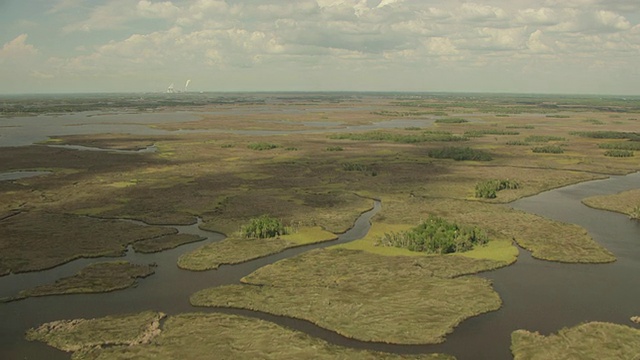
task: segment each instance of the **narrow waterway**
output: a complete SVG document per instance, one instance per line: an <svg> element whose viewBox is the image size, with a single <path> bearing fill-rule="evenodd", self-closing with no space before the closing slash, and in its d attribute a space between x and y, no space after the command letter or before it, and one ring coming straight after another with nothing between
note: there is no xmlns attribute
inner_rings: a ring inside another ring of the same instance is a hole
<svg viewBox="0 0 640 360"><path fill-rule="evenodd" d="M575 223L587 229L592 237L613 252L619 260L610 264L564 264L535 260L523 249L515 265L479 275L492 280L504 303L500 310L466 320L449 335L445 343L437 345L393 345L352 340L304 321L244 310L196 308L189 304L189 296L200 289L239 282L240 278L267 264L310 250L360 238L368 232L371 218L380 208L380 203L376 201L373 208L358 219L352 228L335 241L290 249L278 254L236 265L221 267L215 271L191 272L178 269L175 264L180 255L203 244L195 243L160 253L145 255L128 251L127 259L136 263L158 263L156 274L140 281L138 287L104 294L53 296L27 299L0 305L0 359L68 359L69 355L37 342L27 342L22 338L26 329L51 320L106 316L117 313L156 310L171 314L197 311L206 312L221 311L262 318L344 346L400 353L418 353L441 352L452 354L461 359L510 359L510 333L517 329L534 330L546 334L587 321L608 321L631 325L628 317L640 314L640 279L637 275L640 270L640 223L623 215L589 208L581 204L582 199L589 196L614 193L640 187L640 172L635 174L588 182L550 191L511 203L512 207L562 221ZM37 278L57 271L69 274L93 259L75 261L58 268L36 273L14 275L0 278L0 288L24 281L29 277ZM181 232L205 235L208 242L222 239L221 235L200 230L197 225L178 227Z"/></svg>

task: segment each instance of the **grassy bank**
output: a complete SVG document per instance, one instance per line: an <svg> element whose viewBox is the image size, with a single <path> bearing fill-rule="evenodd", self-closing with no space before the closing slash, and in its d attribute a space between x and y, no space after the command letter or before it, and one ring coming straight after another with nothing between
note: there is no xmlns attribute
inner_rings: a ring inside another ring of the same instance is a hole
<svg viewBox="0 0 640 360"><path fill-rule="evenodd" d="M280 252L288 248L314 243L332 240L336 238L335 234L329 232L317 227L311 228L300 228L297 232L275 238L257 239L259 238L244 238L237 234L221 241L205 245L191 252L181 255L178 261L178 266L183 269L197 271L209 270L218 268L221 264L236 264Z"/></svg>
<svg viewBox="0 0 640 360"><path fill-rule="evenodd" d="M73 359L205 359L213 357L217 359L352 359L371 360L375 359L398 360L404 359L443 360L451 360L455 358L442 354L398 355L346 348L330 344L302 333L285 328L263 320L223 314L188 313L169 317L160 330L157 323L162 314L150 313L86 320L76 320L46 324L37 329L28 331L29 340L38 340L65 351L74 351Z"/></svg>
<svg viewBox="0 0 640 360"><path fill-rule="evenodd" d="M595 196L583 199L583 203L588 206L594 208L617 212L628 215L635 218L640 218L640 211L637 209L640 208L640 189L631 190L622 192L617 194L609 195Z"/></svg>
<svg viewBox="0 0 640 360"><path fill-rule="evenodd" d="M457 256L392 257L357 251L336 249L332 250L315 250L262 268L243 279L244 285L231 285L202 290L191 297L192 304L198 306L229 307L245 308L307 320L348 337L362 340L405 344L438 343L444 341L444 336L466 318L498 309L502 303L498 295L493 291L489 281L478 277L463 275L505 265L488 260L479 260Z"/></svg>
<svg viewBox="0 0 640 360"><path fill-rule="evenodd" d="M34 288L22 291L13 300L29 297L40 296L69 294L84 293L93 293L108 292L127 288L133 286L138 278L143 278L151 275L155 272L151 266L131 264L125 261L115 261L92 264L82 269L76 274L69 277L58 279L55 283L38 286Z"/></svg>
<svg viewBox="0 0 640 360"><path fill-rule="evenodd" d="M625 359L637 359L640 354L640 330L635 328L611 323L592 322L561 330L557 333L546 336L524 330L518 330L512 333L511 340L511 349L515 360L572 359L608 359L612 360Z"/></svg>

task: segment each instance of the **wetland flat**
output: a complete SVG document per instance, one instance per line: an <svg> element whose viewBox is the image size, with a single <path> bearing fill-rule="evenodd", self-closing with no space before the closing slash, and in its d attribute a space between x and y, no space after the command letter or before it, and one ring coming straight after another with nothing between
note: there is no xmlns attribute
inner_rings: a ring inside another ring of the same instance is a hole
<svg viewBox="0 0 640 360"><path fill-rule="evenodd" d="M589 208L581 204L628 213L636 206L638 156L612 156L611 149L632 149L638 141L640 99L467 94L262 94L196 94L192 103L139 110L104 96L104 102L67 99L78 111L52 114L53 104L44 100L28 114L6 112L0 120L0 174L15 174L0 182L0 284L12 289L21 276L45 275L76 261L103 262L100 257L124 255L134 265L156 265L154 274L137 280L137 287L106 293L48 296L1 304L0 358L66 358L70 355L22 338L26 330L54 320L88 319L158 310L169 315L169 320L158 322L157 348L138 341L132 348L106 347L102 353L79 351L73 356L173 356L183 350L187 357L209 350L190 343L189 322L216 344L232 339L240 344L229 357L266 357L275 354L269 344L293 337L300 340L298 351L282 353L284 357L307 356L309 347L340 357L398 358L417 353L416 358L508 358L544 354L545 340L517 329L548 334L586 322L608 322L620 325L581 327L577 333L606 332L592 347L612 346L623 355L636 350L615 345L638 327L627 319L637 314L628 299L636 299L640 288L632 276L640 269L640 224L627 216ZM400 236L433 214L458 225L481 228L490 241L466 253L436 254L376 246L380 237L389 232ZM277 218L294 231L278 239L243 239L240 231L250 220L265 215ZM476 185L491 180L517 181L518 188L499 190L494 198L476 197ZM216 338L204 323L213 318L226 332ZM197 255L199 273L181 269L189 258ZM243 315L221 316L229 308L251 309ZM259 347L245 345L252 335L261 339ZM616 207L618 197L627 200L623 208ZM244 325L256 330L250 335L241 330ZM96 286L95 291L115 290L107 286ZM625 286L612 287L614 277ZM533 320L533 311L547 315ZM226 240L210 231L227 234ZM583 295L578 302L570 293Z"/></svg>

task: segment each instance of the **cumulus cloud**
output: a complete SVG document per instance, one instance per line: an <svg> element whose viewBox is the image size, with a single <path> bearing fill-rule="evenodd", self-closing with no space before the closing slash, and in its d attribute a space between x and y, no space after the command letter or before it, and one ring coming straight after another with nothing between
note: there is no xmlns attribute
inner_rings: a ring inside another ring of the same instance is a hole
<svg viewBox="0 0 640 360"><path fill-rule="evenodd" d="M472 63L476 68L492 63L499 67L515 66L517 62L540 58L558 66L574 65L581 59L596 59L605 63L614 60L623 66L632 67L632 58L640 56L638 38L640 34L640 3L636 0L519 0L515 1L489 0L446 2L431 0L192 0L106 0L78 3L82 0L59 0L48 14L59 19L75 19L63 28L62 35L72 39L102 39L97 42L74 43L66 58L59 53L50 56L50 61L31 75L45 79L52 68L68 72L106 73L147 72L165 69L191 68L203 71L256 68L263 69L292 69L320 71L330 69L380 69L397 67L418 68L427 63L444 68L459 70ZM23 52L35 54L37 50L26 42L26 34L5 43L0 54ZM74 13L72 3L80 9Z"/></svg>
<svg viewBox="0 0 640 360"><path fill-rule="evenodd" d="M22 58L34 55L38 53L38 50L32 45L26 43L28 36L27 34L21 34L12 40L4 44L0 51L0 59L13 59Z"/></svg>

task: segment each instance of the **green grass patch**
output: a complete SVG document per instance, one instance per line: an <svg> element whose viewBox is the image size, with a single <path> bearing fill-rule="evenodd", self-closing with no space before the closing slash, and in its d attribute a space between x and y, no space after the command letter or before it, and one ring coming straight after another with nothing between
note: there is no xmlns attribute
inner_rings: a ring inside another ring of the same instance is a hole
<svg viewBox="0 0 640 360"><path fill-rule="evenodd" d="M519 135L519 132L500 129L475 129L477 130L473 130L465 131L464 134L465 137L480 137L488 135Z"/></svg>
<svg viewBox="0 0 640 360"><path fill-rule="evenodd" d="M532 125L507 125L506 128L509 129L533 129L536 127Z"/></svg>
<svg viewBox="0 0 640 360"><path fill-rule="evenodd" d="M622 142L602 143L598 145L600 149L608 149L623 150L636 151L640 151L640 142L636 141L626 141Z"/></svg>
<svg viewBox="0 0 640 360"><path fill-rule="evenodd" d="M514 140L512 141L508 141L504 144L511 146L528 146L531 144L525 141L518 140Z"/></svg>
<svg viewBox="0 0 640 360"><path fill-rule="evenodd" d="M564 149L562 147L555 145L547 145L545 146L533 147L531 152L538 153L543 153L560 154L564 153Z"/></svg>
<svg viewBox="0 0 640 360"><path fill-rule="evenodd" d="M328 147L327 146L326 151L343 151L344 149L340 146L330 146L332 147Z"/></svg>
<svg viewBox="0 0 640 360"><path fill-rule="evenodd" d="M442 124L455 124L468 123L469 121L463 118L455 117L451 117L453 118L445 118L437 119L436 118L435 123Z"/></svg>
<svg viewBox="0 0 640 360"><path fill-rule="evenodd" d="M566 119L571 118L569 117L571 116L567 115L550 114L545 116L548 118L555 118Z"/></svg>
<svg viewBox="0 0 640 360"><path fill-rule="evenodd" d="M251 143L247 146L249 149L258 151L271 150L279 147L277 144L264 142L257 142L255 143Z"/></svg>
<svg viewBox="0 0 640 360"><path fill-rule="evenodd" d="M625 359L637 359L640 353L640 330L632 327L609 323L599 322L590 322L570 328L564 328L557 333L545 336L538 333L521 330L514 331L511 336L511 350L514 356L514 360L537 359L608 359L612 360Z"/></svg>
<svg viewBox="0 0 640 360"><path fill-rule="evenodd" d="M491 179L476 184L475 189L475 196L478 198L486 198L491 199L497 197L497 192L502 190L509 189L517 189L520 187L519 183L513 180L505 179Z"/></svg>
<svg viewBox="0 0 640 360"><path fill-rule="evenodd" d="M492 160L492 156L488 153L484 151L470 148L471 147L446 147L444 148L429 150L428 155L429 157L442 159L452 159L458 161L468 160L479 161L488 161Z"/></svg>
<svg viewBox="0 0 640 360"><path fill-rule="evenodd" d="M579 132L572 132L572 135L576 135L582 137L600 139L628 139L636 141L640 141L640 133L634 132L605 131L583 131Z"/></svg>
<svg viewBox="0 0 640 360"><path fill-rule="evenodd" d="M634 155L634 151L615 149L611 149L613 150L608 150L604 152L604 155L610 157L633 157Z"/></svg>
<svg viewBox="0 0 640 360"><path fill-rule="evenodd" d="M530 135L532 136L527 136L524 141L527 142L540 143L544 143L552 141L563 141L567 140L563 137L548 135Z"/></svg>
<svg viewBox="0 0 640 360"><path fill-rule="evenodd" d="M447 142L464 141L469 140L465 137L463 137L446 132L426 131L421 134L402 134L377 131L372 132L341 134L333 135L329 136L330 139L345 140L368 141L380 141L411 144L411 143L434 142Z"/></svg>

